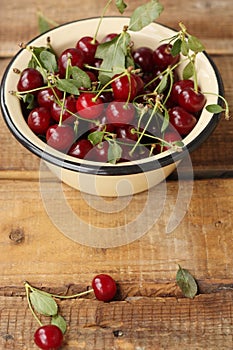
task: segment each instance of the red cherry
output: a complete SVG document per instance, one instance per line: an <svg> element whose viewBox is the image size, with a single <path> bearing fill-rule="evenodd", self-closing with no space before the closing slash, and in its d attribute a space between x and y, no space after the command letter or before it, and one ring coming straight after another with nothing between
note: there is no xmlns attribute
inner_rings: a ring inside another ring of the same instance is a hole
<svg viewBox="0 0 233 350"><path fill-rule="evenodd" d="M153 51L151 48L147 47L140 47L133 51L132 56L134 60L135 63L140 67L143 72L149 72L153 70L154 66L153 55Z"/></svg>
<svg viewBox="0 0 233 350"><path fill-rule="evenodd" d="M133 74L134 79L136 80L137 86L137 90L136 95L143 93L144 86L144 82L142 78L138 75L137 74Z"/></svg>
<svg viewBox="0 0 233 350"><path fill-rule="evenodd" d="M73 124L76 119L76 118L73 114L77 113L76 112L76 98L71 95L65 99L63 107L62 106L63 103L61 99L60 104L59 104L56 102L53 103L51 109L51 114L53 119L57 122L61 121L60 120L61 114L62 111L62 122Z"/></svg>
<svg viewBox="0 0 233 350"><path fill-rule="evenodd" d="M84 36L86 37L82 37L78 42L77 41L76 48L81 50L83 53L84 58L84 62L91 65L94 63L95 59L95 55L97 47L99 43L98 41L93 39L93 37L88 36Z"/></svg>
<svg viewBox="0 0 233 350"><path fill-rule="evenodd" d="M109 104L106 109L106 115L108 122L114 125L114 126L118 126L122 125L129 124L133 121L135 113L135 109L133 105L134 104L128 103L130 104L126 104L123 102L114 101L110 103Z"/></svg>
<svg viewBox="0 0 233 350"><path fill-rule="evenodd" d="M77 141L72 145L70 150L69 150L68 154L77 158L85 159L86 157L88 160L88 153L90 152L93 147L90 141L86 139L81 139Z"/></svg>
<svg viewBox="0 0 233 350"><path fill-rule="evenodd" d="M53 89L51 88L46 88L42 90L38 91L37 97L37 101L39 105L47 108L51 108L54 101L58 100L56 99L61 99L63 96L63 92L54 87Z"/></svg>
<svg viewBox="0 0 233 350"><path fill-rule="evenodd" d="M120 126L116 128L116 130L117 138L118 138L122 139L126 141L126 140L130 140L137 141L138 139L138 134L134 132L135 128L133 125L123 125L125 126Z"/></svg>
<svg viewBox="0 0 233 350"><path fill-rule="evenodd" d="M187 88L183 90L182 90L179 95L178 98L179 105L189 112L194 113L201 111L204 106L206 102L206 98L205 95L198 91L199 92L196 91L192 88Z"/></svg>
<svg viewBox="0 0 233 350"><path fill-rule="evenodd" d="M50 125L51 119L51 115L49 109L48 109L44 107L37 107L33 109L29 114L27 122L30 128L34 133L40 135L45 134Z"/></svg>
<svg viewBox="0 0 233 350"><path fill-rule="evenodd" d="M50 325L45 325L38 328L34 334L34 341L35 343L40 349L45 350L56 350L60 348L62 344L63 340L63 334L60 328L59 329L56 325L48 324Z"/></svg>
<svg viewBox="0 0 233 350"><path fill-rule="evenodd" d="M197 120L195 116L191 114L181 107L177 106L172 108L169 111L170 122L178 132L180 135L185 136L191 131L196 124Z"/></svg>
<svg viewBox="0 0 233 350"><path fill-rule="evenodd" d="M180 59L180 55L172 56L171 52L172 46L171 44L162 44L155 49L153 53L153 58L154 62L158 67L162 69L166 69L168 66L172 66L176 64L179 60Z"/></svg>
<svg viewBox="0 0 233 350"><path fill-rule="evenodd" d="M65 152L66 151L70 148L74 141L75 135L73 128L69 125L64 124L60 126L57 124L50 126L46 133L46 138L47 144L57 150Z"/></svg>
<svg viewBox="0 0 233 350"><path fill-rule="evenodd" d="M136 97L137 93L137 82L133 74L129 75L120 76L120 74L118 74L113 77L113 81L111 84L111 86L113 90L113 95L115 100L122 101L131 101Z"/></svg>
<svg viewBox="0 0 233 350"><path fill-rule="evenodd" d="M108 162L108 155L109 143L106 141L104 141L94 146L88 155L88 159L99 162L104 162L104 163Z"/></svg>
<svg viewBox="0 0 233 350"><path fill-rule="evenodd" d="M84 57L83 53L80 49L74 48L68 48L62 52L58 59L58 67L61 77L65 77L66 73L67 63L69 59L70 61L70 65L72 66L76 66L82 69L83 67L84 61Z"/></svg>
<svg viewBox="0 0 233 350"><path fill-rule="evenodd" d="M105 43L110 41L114 39L114 38L118 36L118 34L116 33L111 33L107 34L102 40L101 43Z"/></svg>
<svg viewBox="0 0 233 350"><path fill-rule="evenodd" d="M176 141L178 141L182 140L181 135L180 137L179 133L175 130L171 131L166 131L163 137L163 140L171 144ZM156 150L159 153L167 150L171 148L170 147L166 145L164 145L160 144L162 145L157 145Z"/></svg>
<svg viewBox="0 0 233 350"><path fill-rule="evenodd" d="M25 92L25 91L37 89L43 86L44 82L43 78L40 72L37 70L33 68L25 68L21 73L19 80L17 84L17 90L20 92Z"/></svg>
<svg viewBox="0 0 233 350"><path fill-rule="evenodd" d="M85 92L80 94L77 100L76 105L76 109L79 115L83 118L90 119L94 119L101 115L102 112L104 108L104 105L102 100L99 96L96 100L95 97L96 97L95 93L87 93Z"/></svg>
<svg viewBox="0 0 233 350"><path fill-rule="evenodd" d="M173 84L170 97L172 102L178 104L178 97L181 92L185 89L189 87L194 88L194 82L192 80L186 79L188 80L180 80L176 82Z"/></svg>
<svg viewBox="0 0 233 350"><path fill-rule="evenodd" d="M107 302L108 301L112 300L115 297L117 289L116 284L113 278L110 276L106 274L100 274L96 276L95 276L92 282L92 287L94 290L95 295L98 300Z"/></svg>

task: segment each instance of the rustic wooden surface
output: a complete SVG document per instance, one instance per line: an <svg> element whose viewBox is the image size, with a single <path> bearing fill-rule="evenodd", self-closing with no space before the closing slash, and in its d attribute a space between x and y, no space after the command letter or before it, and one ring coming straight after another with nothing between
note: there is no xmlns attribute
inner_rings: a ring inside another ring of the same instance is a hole
<svg viewBox="0 0 233 350"><path fill-rule="evenodd" d="M33 343L33 332L37 326L29 311L25 297L23 283L26 279L38 287L58 293L70 293L86 289L95 274L102 272L111 274L117 281L119 289L116 301L107 304L97 301L91 296L77 300L59 301L61 312L69 324L63 349L72 350L100 350L219 349L232 349L233 339L233 256L233 223L232 219L233 205L233 130L232 121L227 122L223 119L208 140L191 155L195 178L192 198L186 214L179 226L170 234L165 234L165 228L177 196L177 182L174 175L167 182L167 193L166 204L158 220L146 234L131 244L109 249L98 249L79 244L66 237L53 225L44 208L39 187L39 160L20 145L11 135L1 117L0 122L1 153L0 157L0 349L29 350L36 349ZM179 21L183 21L192 33L201 38L218 67L225 85L225 94L233 111L233 28L232 24L233 10L232 0L213 1L185 0L175 1L163 0L165 10L158 21L176 29ZM0 23L0 73L1 77L10 59L17 51L19 42L26 42L38 33L36 11L40 10L48 17L60 23L99 15L105 0L68 1L47 1L23 0L19 2L1 0ZM64 185L63 190L67 202L82 219L98 227L112 227L115 223L124 224L124 220L130 221L140 212L142 203L146 200L146 193L135 196L130 210L126 208L124 213L103 215L88 206L79 193ZM189 270L198 281L199 293L193 300L185 299L174 281L178 264ZM143 1L131 0L126 15L130 14ZM116 15L116 10L112 6L107 14Z"/></svg>

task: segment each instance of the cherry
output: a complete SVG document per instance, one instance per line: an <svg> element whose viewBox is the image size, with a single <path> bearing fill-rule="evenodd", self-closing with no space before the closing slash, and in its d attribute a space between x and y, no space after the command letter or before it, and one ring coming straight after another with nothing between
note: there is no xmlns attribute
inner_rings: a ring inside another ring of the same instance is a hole
<svg viewBox="0 0 233 350"><path fill-rule="evenodd" d="M191 114L181 107L177 106L172 108L169 111L170 122L178 132L180 135L185 136L191 131L196 124L197 120L195 116Z"/></svg>
<svg viewBox="0 0 233 350"><path fill-rule="evenodd" d="M173 84L171 92L170 97L173 102L178 104L178 97L179 95L182 91L183 90L189 87L194 88L194 82L192 80L188 79L184 80L179 80L177 81Z"/></svg>
<svg viewBox="0 0 233 350"><path fill-rule="evenodd" d="M68 154L77 158L85 159L90 151L93 147L90 141L86 139L81 139L77 141L71 146L71 147L68 153Z"/></svg>
<svg viewBox="0 0 233 350"><path fill-rule="evenodd" d="M134 60L135 63L140 67L143 72L149 72L153 70L154 66L153 55L153 51L151 48L147 47L140 47L133 51L132 56Z"/></svg>
<svg viewBox="0 0 233 350"><path fill-rule="evenodd" d="M116 128L116 132L117 138L119 138L126 141L126 140L130 140L137 141L138 139L138 134L133 131L135 131L135 127L132 125L123 125Z"/></svg>
<svg viewBox="0 0 233 350"><path fill-rule="evenodd" d="M37 97L37 101L39 105L47 108L51 108L53 104L53 102L57 100L57 99L61 99L63 96L63 92L54 87L53 89L51 88L46 88L42 90L38 91Z"/></svg>
<svg viewBox="0 0 233 350"><path fill-rule="evenodd" d="M206 98L205 95L198 91L198 92L193 89L194 88L189 87L184 89L179 93L178 98L179 105L189 112L194 113L201 111L204 106L206 102Z"/></svg>
<svg viewBox="0 0 233 350"><path fill-rule="evenodd" d="M84 58L84 62L91 65L94 63L95 59L95 55L97 47L99 43L98 41L93 39L93 37L88 36L84 36L86 37L82 37L78 42L77 41L76 48L81 50L83 53Z"/></svg>
<svg viewBox="0 0 233 350"><path fill-rule="evenodd" d="M83 67L84 62L84 58L83 51L79 49L75 48L68 48L62 52L58 59L58 65L59 73L61 77L65 77L66 73L67 63L69 59L70 61L70 65L72 66L76 66L82 69Z"/></svg>
<svg viewBox="0 0 233 350"><path fill-rule="evenodd" d="M76 112L76 99L73 97L75 96L70 95L64 100L64 104L62 108L62 100L61 100L59 105L57 102L53 102L51 109L51 114L53 119L57 122L61 121L60 120L61 113L62 111L62 121L66 123L73 124L76 119L76 118L73 114L77 113Z"/></svg>
<svg viewBox="0 0 233 350"><path fill-rule="evenodd" d="M102 111L103 113L104 105L102 100L99 96L96 100L96 94L94 93L82 92L79 96L76 102L76 110L81 117L87 119L94 119L101 115Z"/></svg>
<svg viewBox="0 0 233 350"><path fill-rule="evenodd" d="M114 38L118 36L118 34L116 33L111 33L107 34L102 40L101 43L105 43L110 41L114 39Z"/></svg>
<svg viewBox="0 0 233 350"><path fill-rule="evenodd" d="M34 334L34 341L35 343L40 349L45 350L56 350L60 348L62 344L63 340L63 334L60 328L55 325L49 324L50 325L45 325L38 328Z"/></svg>
<svg viewBox="0 0 233 350"><path fill-rule="evenodd" d="M91 123L89 124L89 128L90 132L97 131L103 131L103 130L110 133L113 133L115 129L114 125L113 125L110 123L108 123L107 118L105 114L102 114L97 120L99 121L98 125L94 124L96 123Z"/></svg>
<svg viewBox="0 0 233 350"><path fill-rule="evenodd" d="M178 132L174 129L175 130L170 130L165 132L163 136L163 140L171 144L175 142L176 141L180 141L182 139ZM160 144L158 146L157 144L156 150L160 153L167 150L171 148L171 147L167 146L169 145Z"/></svg>
<svg viewBox="0 0 233 350"><path fill-rule="evenodd" d="M92 281L92 287L94 291L96 298L101 301L108 301L112 300L115 296L117 289L116 284L113 278L110 276L106 274L100 274L96 276L95 276L93 280Z"/></svg>
<svg viewBox="0 0 233 350"><path fill-rule="evenodd" d="M153 53L153 59L155 64L160 68L164 70L165 69L169 66L173 66L174 65L179 61L180 57L180 55L172 56L171 52L172 46L171 44L162 44L156 48Z"/></svg>
<svg viewBox="0 0 233 350"><path fill-rule="evenodd" d="M137 82L133 74L127 75L120 76L122 75L118 74L113 77L113 81L111 84L111 86L113 90L113 95L115 100L122 101L132 101L135 97L137 93Z"/></svg>
<svg viewBox="0 0 233 350"><path fill-rule="evenodd" d="M56 124L51 126L50 126L46 133L46 136L47 144L57 150L65 152L66 151L70 148L74 141L75 135L73 128L69 125L67 124L60 125Z"/></svg>
<svg viewBox="0 0 233 350"><path fill-rule="evenodd" d="M37 89L43 86L44 84L44 82L43 77L39 71L33 68L26 68L21 72L19 80L17 84L17 90L20 92L25 92L25 91ZM36 92L31 92L34 93Z"/></svg>
<svg viewBox="0 0 233 350"><path fill-rule="evenodd" d="M133 105L134 104L128 103L130 104L124 104L126 103L115 101L111 101L113 102L110 102L106 109L106 115L108 122L114 125L114 126L118 126L122 125L129 124L133 121L135 113L135 109Z"/></svg>
<svg viewBox="0 0 233 350"><path fill-rule="evenodd" d="M137 90L136 95L138 95L142 93L143 93L144 88L144 84L143 80L140 76L136 74L132 74L135 80L136 80L137 86Z"/></svg>
<svg viewBox="0 0 233 350"><path fill-rule="evenodd" d="M104 162L104 163L108 162L108 155L109 143L106 141L104 141L94 146L88 155L88 159L99 162ZM99 300L103 300L101 299L100 299L97 297ZM95 290L93 286L94 292Z"/></svg>
<svg viewBox="0 0 233 350"><path fill-rule="evenodd" d="M49 109L48 109L44 107L37 107L30 111L27 122L31 130L36 134L40 135L45 134L50 125L51 119L51 115Z"/></svg>

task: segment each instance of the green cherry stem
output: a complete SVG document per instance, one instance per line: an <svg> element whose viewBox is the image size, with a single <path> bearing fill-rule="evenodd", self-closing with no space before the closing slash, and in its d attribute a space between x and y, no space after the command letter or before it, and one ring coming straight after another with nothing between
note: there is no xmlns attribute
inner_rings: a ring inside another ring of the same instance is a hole
<svg viewBox="0 0 233 350"><path fill-rule="evenodd" d="M99 30L100 27L104 16L106 12L112 1L113 0L109 0L105 6L102 13L98 24L96 30L95 34L93 38L92 43L95 44L96 40Z"/></svg>
<svg viewBox="0 0 233 350"><path fill-rule="evenodd" d="M43 325L37 316L32 306L30 298L30 291L33 291L34 287L33 289L28 282L25 282L24 284L25 286L26 296L29 308L33 316L40 326L42 326Z"/></svg>

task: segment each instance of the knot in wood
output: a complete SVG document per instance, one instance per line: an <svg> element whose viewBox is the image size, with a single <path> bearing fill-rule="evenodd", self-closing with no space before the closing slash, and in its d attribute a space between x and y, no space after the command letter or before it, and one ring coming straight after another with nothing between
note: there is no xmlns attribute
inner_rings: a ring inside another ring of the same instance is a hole
<svg viewBox="0 0 233 350"><path fill-rule="evenodd" d="M19 244L23 242L25 238L24 230L21 228L15 228L17 229L12 229L9 235L9 239L15 244Z"/></svg>

